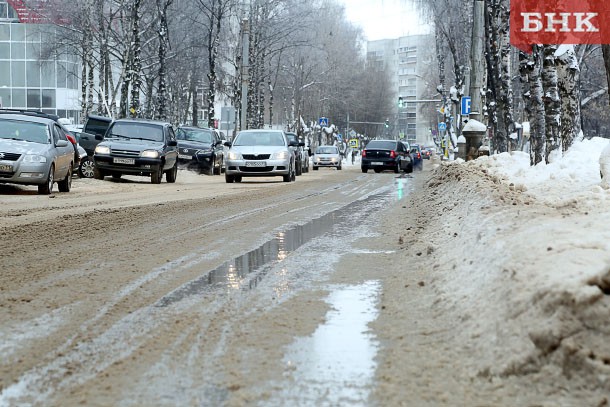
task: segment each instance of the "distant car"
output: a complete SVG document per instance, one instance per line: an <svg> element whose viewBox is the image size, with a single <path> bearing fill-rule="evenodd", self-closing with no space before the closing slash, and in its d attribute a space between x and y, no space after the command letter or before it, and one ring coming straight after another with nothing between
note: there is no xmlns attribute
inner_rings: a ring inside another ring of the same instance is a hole
<svg viewBox="0 0 610 407"><path fill-rule="evenodd" d="M422 158L424 159L428 159L428 161L431 157L431 153L430 150L429 150L425 147L421 149Z"/></svg>
<svg viewBox="0 0 610 407"><path fill-rule="evenodd" d="M423 170L423 157L422 155L420 146L417 144L411 144L411 149L410 153L413 161L413 167L414 169Z"/></svg>
<svg viewBox="0 0 610 407"><path fill-rule="evenodd" d="M303 172L308 172L309 168L309 157L305 149L305 142L300 142L296 133L290 132L285 133L290 142L297 143L297 147L291 147L291 148L295 154L296 168L296 176L302 175Z"/></svg>
<svg viewBox="0 0 610 407"><path fill-rule="evenodd" d="M295 157L290 148L299 145L289 141L282 130L243 130L237 134L232 143L227 141L226 145L230 147L226 162L225 179L227 183L241 182L243 177L257 177L282 176L284 182L290 182L295 180L296 172L295 165Z"/></svg>
<svg viewBox="0 0 610 407"><path fill-rule="evenodd" d="M73 167L75 156L73 144L66 138L66 130L54 119L40 115L8 112L4 112L0 116L0 183L6 183L28 185L37 185L39 194L50 194L56 181L60 192L69 192L71 188Z"/></svg>
<svg viewBox="0 0 610 407"><path fill-rule="evenodd" d="M313 170L317 170L321 167L332 167L338 170L342 170L342 158L339 149L335 146L325 145L327 146L318 146L314 152L312 162Z"/></svg>
<svg viewBox="0 0 610 407"><path fill-rule="evenodd" d="M177 141L172 124L168 122L139 119L121 119L113 122L105 133L103 140L96 146L93 158L94 162L94 178L101 180L109 174L114 178L119 178L124 174L151 176L151 183L160 184L164 173L168 183L174 183L177 177L178 161Z"/></svg>
<svg viewBox="0 0 610 407"><path fill-rule="evenodd" d="M188 168L196 168L199 172L211 175L220 175L224 170L225 166L224 145L219 133L213 129L185 126L177 128L176 136L178 151L178 160L180 164L184 165Z"/></svg>
<svg viewBox="0 0 610 407"><path fill-rule="evenodd" d="M364 174L371 168L377 173L387 170L391 170L398 174L401 171L409 173L413 171L413 161L404 143L396 140L371 140L365 147L362 152L361 163L361 169Z"/></svg>

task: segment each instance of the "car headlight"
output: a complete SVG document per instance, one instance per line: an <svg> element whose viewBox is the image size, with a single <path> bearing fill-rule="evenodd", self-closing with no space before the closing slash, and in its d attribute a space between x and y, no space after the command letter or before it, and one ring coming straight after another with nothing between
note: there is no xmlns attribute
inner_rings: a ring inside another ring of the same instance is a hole
<svg viewBox="0 0 610 407"><path fill-rule="evenodd" d="M97 147L96 145L95 152L97 154L110 154L110 149L108 146L104 146L98 145Z"/></svg>
<svg viewBox="0 0 610 407"><path fill-rule="evenodd" d="M272 159L281 160L288 159L290 153L287 151L279 151L275 153L274 153L272 157L271 157Z"/></svg>
<svg viewBox="0 0 610 407"><path fill-rule="evenodd" d="M155 150L145 150L141 152L141 157L144 158L159 158L159 152Z"/></svg>
<svg viewBox="0 0 610 407"><path fill-rule="evenodd" d="M44 163L48 162L46 157L41 155L27 154L28 155L24 155L23 162L32 163Z"/></svg>
<svg viewBox="0 0 610 407"><path fill-rule="evenodd" d="M242 159L241 154L240 154L236 152L231 152L233 151L229 152L228 157L231 160L238 160Z"/></svg>

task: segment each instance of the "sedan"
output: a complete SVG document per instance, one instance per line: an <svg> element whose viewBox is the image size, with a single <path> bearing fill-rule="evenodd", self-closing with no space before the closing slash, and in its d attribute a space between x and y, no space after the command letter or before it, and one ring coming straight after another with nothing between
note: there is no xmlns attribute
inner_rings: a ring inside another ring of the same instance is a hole
<svg viewBox="0 0 610 407"><path fill-rule="evenodd" d="M223 142L220 137L219 133L212 129L193 127L180 127L176 133L176 137L178 145L178 154L179 163L190 168L196 168L199 172L211 175L220 175L224 168L224 149Z"/></svg>
<svg viewBox="0 0 610 407"><path fill-rule="evenodd" d="M366 173L369 169L373 169L377 173L387 170L391 170L398 174L401 171L409 173L413 171L413 162L408 150L403 142L394 140L371 140L362 152L361 167L362 172Z"/></svg>
<svg viewBox="0 0 610 407"><path fill-rule="evenodd" d="M66 133L61 126L52 119L42 115L38 117L33 114L3 114L0 118L0 182L5 183L29 185L37 185L39 194L50 194L56 181L60 192L69 192L71 188L72 176L74 161L74 147L66 137Z"/></svg>
<svg viewBox="0 0 610 407"><path fill-rule="evenodd" d="M257 177L282 176L284 182L290 182L295 180L296 172L295 156L290 147L298 147L298 143L289 142L284 132L280 130L244 130L239 132L232 143L224 143L230 147L226 163L225 179L227 183L241 182L243 177Z"/></svg>
<svg viewBox="0 0 610 407"><path fill-rule="evenodd" d="M313 165L313 170L317 170L321 167L328 167L335 168L338 170L342 170L342 158L339 149L335 146L318 146L315 151L312 159Z"/></svg>

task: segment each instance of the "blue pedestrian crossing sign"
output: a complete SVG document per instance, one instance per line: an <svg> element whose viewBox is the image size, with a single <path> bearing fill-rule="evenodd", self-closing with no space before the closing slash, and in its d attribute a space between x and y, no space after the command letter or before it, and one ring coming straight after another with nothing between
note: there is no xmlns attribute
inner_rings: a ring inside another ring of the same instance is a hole
<svg viewBox="0 0 610 407"><path fill-rule="evenodd" d="M320 117L322 118L319 118L319 122L318 122L320 127L328 127L328 118L324 117Z"/></svg>
<svg viewBox="0 0 610 407"><path fill-rule="evenodd" d="M438 130L441 131L445 131L446 129L446 123L444 122L439 122L438 125Z"/></svg>

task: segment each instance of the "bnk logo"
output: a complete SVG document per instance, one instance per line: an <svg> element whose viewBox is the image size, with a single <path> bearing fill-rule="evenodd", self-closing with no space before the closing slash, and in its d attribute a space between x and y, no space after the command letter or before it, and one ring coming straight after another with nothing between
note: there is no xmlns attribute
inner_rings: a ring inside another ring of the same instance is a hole
<svg viewBox="0 0 610 407"><path fill-rule="evenodd" d="M610 5L608 0L511 0L511 44L523 50L531 51L531 45L536 44L610 44Z"/></svg>

